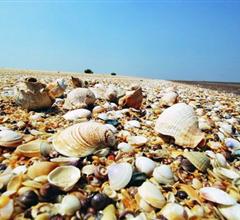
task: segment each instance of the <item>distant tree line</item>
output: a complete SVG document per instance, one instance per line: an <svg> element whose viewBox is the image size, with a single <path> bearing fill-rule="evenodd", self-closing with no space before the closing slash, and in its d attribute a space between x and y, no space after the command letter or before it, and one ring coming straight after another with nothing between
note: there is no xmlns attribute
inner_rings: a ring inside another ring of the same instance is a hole
<svg viewBox="0 0 240 220"><path fill-rule="evenodd" d="M94 72L90 69L86 69L85 68L84 73L89 74L93 74ZM114 72L111 73L112 76L116 76L117 74Z"/></svg>

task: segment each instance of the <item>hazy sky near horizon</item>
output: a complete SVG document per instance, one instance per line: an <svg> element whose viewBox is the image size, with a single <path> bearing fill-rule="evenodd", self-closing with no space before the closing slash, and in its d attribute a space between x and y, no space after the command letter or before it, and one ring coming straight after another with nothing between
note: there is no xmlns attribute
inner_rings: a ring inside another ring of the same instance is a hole
<svg viewBox="0 0 240 220"><path fill-rule="evenodd" d="M226 81L240 82L240 1L203 0L199 1L156 1L123 1L64 1L0 1L0 67L68 71L81 72L88 67L97 73L106 73L115 72L119 74L164 79L201 80Z"/></svg>

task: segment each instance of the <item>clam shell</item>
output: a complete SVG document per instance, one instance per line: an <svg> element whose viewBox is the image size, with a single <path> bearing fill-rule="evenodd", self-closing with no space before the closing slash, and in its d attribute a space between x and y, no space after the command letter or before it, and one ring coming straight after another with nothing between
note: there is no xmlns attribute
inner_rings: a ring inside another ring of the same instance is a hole
<svg viewBox="0 0 240 220"><path fill-rule="evenodd" d="M41 155L40 150L41 146L48 144L47 141L39 140L40 139L32 141L31 141L25 144L23 144L17 147L17 152L22 155L26 157L37 157Z"/></svg>
<svg viewBox="0 0 240 220"><path fill-rule="evenodd" d="M163 135L165 135L170 136L174 138L177 145L194 148L195 147L204 139L204 134L199 130L198 125L198 121L192 107L184 103L178 103L164 110L157 120L156 123L155 127L155 131Z"/></svg>
<svg viewBox="0 0 240 220"><path fill-rule="evenodd" d="M88 106L94 104L94 103L96 99L94 93L90 90L86 88L75 88L69 93L68 93L64 104L64 108L66 109L70 109L83 108Z"/></svg>
<svg viewBox="0 0 240 220"><path fill-rule="evenodd" d="M45 161L43 162L36 162L28 168L28 170L27 175L32 179L33 179L38 176L47 175L55 168L59 165L58 164L50 162Z"/></svg>
<svg viewBox="0 0 240 220"><path fill-rule="evenodd" d="M118 190L123 188L130 182L132 175L133 171L132 167L129 163L125 162L121 162L123 163L113 164L108 167L108 175L110 186L113 190Z"/></svg>
<svg viewBox="0 0 240 220"><path fill-rule="evenodd" d="M100 123L90 121L84 122L76 124L67 128L58 134L53 140L53 145L56 151L66 156L75 157L83 157L91 154L100 149L104 147L113 146L115 143L115 137L112 131L106 126Z"/></svg>
<svg viewBox="0 0 240 220"><path fill-rule="evenodd" d="M148 203L154 207L157 208L162 208L166 202L165 198L164 197L158 188L153 184L149 182L145 182L138 188L138 192L142 199L143 199Z"/></svg>
<svg viewBox="0 0 240 220"><path fill-rule="evenodd" d="M239 220L240 214L240 204L237 203L237 204L230 206L221 206L218 208L221 214L228 220Z"/></svg>
<svg viewBox="0 0 240 220"><path fill-rule="evenodd" d="M131 136L127 137L127 140L130 145L134 146L139 147L147 143L148 139L146 137L142 136Z"/></svg>
<svg viewBox="0 0 240 220"><path fill-rule="evenodd" d="M211 187L204 187L199 190L201 197L202 197L206 200L223 205L232 205L236 204L236 200L228 194L225 192L217 188Z"/></svg>
<svg viewBox="0 0 240 220"><path fill-rule="evenodd" d="M188 218L187 213L184 208L184 207L176 203L169 203L163 207L160 213L163 216L167 219L170 220L187 220Z"/></svg>
<svg viewBox="0 0 240 220"><path fill-rule="evenodd" d="M63 115L63 118L66 120L76 120L82 118L89 118L91 115L91 111L90 111L86 109L78 109L70 111Z"/></svg>
<svg viewBox="0 0 240 220"><path fill-rule="evenodd" d="M206 153L198 152L185 152L184 151L183 156L186 158L199 170L203 172L205 172L210 165L210 159L204 154Z"/></svg>
<svg viewBox="0 0 240 220"><path fill-rule="evenodd" d="M160 101L162 105L171 106L177 102L178 95L177 93L173 91L168 91L170 92L165 93L162 97Z"/></svg>
<svg viewBox="0 0 240 220"><path fill-rule="evenodd" d="M156 167L153 172L153 176L157 181L158 183L167 184L173 183L174 179L172 171L170 167L171 166L165 165L161 165L157 167Z"/></svg>
<svg viewBox="0 0 240 220"><path fill-rule="evenodd" d="M142 172L148 175L150 175L153 171L156 166L155 162L152 160L146 157L142 156L138 157L137 156L135 163L136 166L138 171Z"/></svg>
<svg viewBox="0 0 240 220"><path fill-rule="evenodd" d="M21 144L23 139L22 140L22 136L15 132L10 130L1 130L0 133L0 146L7 147L15 147Z"/></svg>
<svg viewBox="0 0 240 220"><path fill-rule="evenodd" d="M49 183L58 187L64 191L68 191L71 190L81 177L81 173L79 169L73 166L60 166L51 171L48 175L48 181Z"/></svg>

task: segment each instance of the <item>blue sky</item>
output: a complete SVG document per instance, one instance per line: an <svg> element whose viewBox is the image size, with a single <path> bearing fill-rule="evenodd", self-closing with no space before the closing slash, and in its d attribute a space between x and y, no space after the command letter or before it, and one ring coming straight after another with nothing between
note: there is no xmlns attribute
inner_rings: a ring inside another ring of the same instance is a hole
<svg viewBox="0 0 240 220"><path fill-rule="evenodd" d="M81 72L88 67L97 73L107 73L114 72L124 75L141 76L164 79L231 81L240 82L240 1L193 1L125 1L26 1L0 2L0 67L6 67L49 70L72 71Z"/></svg>

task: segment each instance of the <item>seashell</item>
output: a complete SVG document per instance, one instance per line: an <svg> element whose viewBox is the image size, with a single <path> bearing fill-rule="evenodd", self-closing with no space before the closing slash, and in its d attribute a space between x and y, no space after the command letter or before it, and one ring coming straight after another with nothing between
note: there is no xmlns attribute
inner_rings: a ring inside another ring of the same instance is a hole
<svg viewBox="0 0 240 220"><path fill-rule="evenodd" d="M142 199L144 200L152 206L156 208L162 208L166 202L165 198L164 197L158 188L153 184L149 182L145 182L138 188L138 192Z"/></svg>
<svg viewBox="0 0 240 220"><path fill-rule="evenodd" d="M22 145L18 146L16 150L18 154L19 154L26 157L39 157L41 155L40 150L41 146L49 144L45 141L41 140L37 139L38 140L34 140Z"/></svg>
<svg viewBox="0 0 240 220"><path fill-rule="evenodd" d="M5 220L11 219L12 213L13 215L14 207L14 203L13 199L8 198L10 197L4 196L2 195L0 198L1 205L2 204L4 205L0 207L0 219ZM4 199L4 203L3 201Z"/></svg>
<svg viewBox="0 0 240 220"><path fill-rule="evenodd" d="M46 90L50 98L54 100L56 98L57 98L61 97L64 93L65 90L67 86L66 87L65 80L63 79L58 79L54 82L50 83L46 86Z"/></svg>
<svg viewBox="0 0 240 220"><path fill-rule="evenodd" d="M171 106L176 103L178 98L178 94L177 93L173 91L168 91L170 92L165 93L160 100L161 105L167 106Z"/></svg>
<svg viewBox="0 0 240 220"><path fill-rule="evenodd" d="M62 215L74 215L75 212L80 209L81 205L81 204L79 200L76 196L72 195L67 195L63 197L60 208L60 211Z"/></svg>
<svg viewBox="0 0 240 220"><path fill-rule="evenodd" d="M128 136L127 139L128 143L133 146L139 147L147 143L148 139L146 137L142 136Z"/></svg>
<svg viewBox="0 0 240 220"><path fill-rule="evenodd" d="M111 204L109 205L105 208L104 209L102 212L103 212L103 217L102 215L101 220L111 220L109 219L113 220L117 220L116 214L116 210L114 206L114 205Z"/></svg>
<svg viewBox="0 0 240 220"><path fill-rule="evenodd" d="M105 96L106 100L110 101L111 102L116 102L118 97L118 93L116 89L113 87L108 87L105 92Z"/></svg>
<svg viewBox="0 0 240 220"><path fill-rule="evenodd" d="M27 89L34 93L36 93L45 88L46 86L46 85L36 80L38 79L31 77L27 78L25 78L24 82L26 86Z"/></svg>
<svg viewBox="0 0 240 220"><path fill-rule="evenodd" d="M158 183L165 184L170 184L174 182L174 179L172 171L170 167L171 166L165 165L161 165L157 167L156 167L153 172L153 177L156 179Z"/></svg>
<svg viewBox="0 0 240 220"><path fill-rule="evenodd" d="M141 126L139 121L135 120L130 120L132 121L126 121L128 122L124 125L124 129L125 129L128 130L126 129L136 128L140 128Z"/></svg>
<svg viewBox="0 0 240 220"><path fill-rule="evenodd" d="M197 117L196 117L192 107L183 103L178 103L164 110L159 117L156 122L155 129L155 131L163 135L172 136L175 140L175 144L182 146L194 148L195 147L204 139L204 134L199 130Z"/></svg>
<svg viewBox="0 0 240 220"><path fill-rule="evenodd" d="M240 142L239 141L232 138L226 138L225 141L225 145L230 149L234 149L232 150L239 149L240 147Z"/></svg>
<svg viewBox="0 0 240 220"><path fill-rule="evenodd" d="M58 164L50 162L45 161L43 162L36 162L28 168L28 170L27 175L32 179L33 179L38 176L47 175L55 168L59 165Z"/></svg>
<svg viewBox="0 0 240 220"><path fill-rule="evenodd" d="M21 144L23 139L22 136L15 132L10 130L1 130L0 133L0 146L5 147L15 147Z"/></svg>
<svg viewBox="0 0 240 220"><path fill-rule="evenodd" d="M218 209L223 216L228 220L239 220L240 212L240 204L236 203L238 204L235 204L231 206L219 206Z"/></svg>
<svg viewBox="0 0 240 220"><path fill-rule="evenodd" d="M221 167L217 167L219 168L214 168L213 171L215 173L224 179L228 178L229 179L234 180L238 178L240 178L240 174L236 172L236 171Z"/></svg>
<svg viewBox="0 0 240 220"><path fill-rule="evenodd" d="M80 88L84 87L84 84L82 80L76 77L71 76L71 81L73 85L74 88Z"/></svg>
<svg viewBox="0 0 240 220"><path fill-rule="evenodd" d="M58 187L64 191L68 191L71 190L81 177L81 173L79 169L73 166L60 166L51 171L48 175L48 182L53 185Z"/></svg>
<svg viewBox="0 0 240 220"><path fill-rule="evenodd" d="M167 204L161 209L160 214L165 218L169 220L187 220L188 218L187 212L186 211L183 206L180 205L176 203L169 203Z"/></svg>
<svg viewBox="0 0 240 220"><path fill-rule="evenodd" d="M92 109L92 113L95 114L101 113L105 111L105 108L101 106L96 106Z"/></svg>
<svg viewBox="0 0 240 220"><path fill-rule="evenodd" d="M110 187L114 190L118 190L123 188L130 182L132 175L133 171L132 167L129 163L125 162L121 162L123 163L113 164L108 167L108 177L110 185Z"/></svg>
<svg viewBox="0 0 240 220"><path fill-rule="evenodd" d="M22 183L22 175L15 175L17 176L12 176L10 180L7 185L7 191L13 192L13 193L17 192L20 187Z"/></svg>
<svg viewBox="0 0 240 220"><path fill-rule="evenodd" d="M203 131L208 130L212 129L211 128L211 126L207 120L203 118L199 118L199 124L198 122L199 126L199 129Z"/></svg>
<svg viewBox="0 0 240 220"><path fill-rule="evenodd" d="M133 149L134 148L130 145L124 142L120 142L122 143L119 143L117 148L123 152L131 152Z"/></svg>
<svg viewBox="0 0 240 220"><path fill-rule="evenodd" d="M224 205L232 205L236 204L236 200L230 196L230 195L223 191L217 188L211 187L204 187L199 190L201 197L202 197L206 200L219 204Z"/></svg>
<svg viewBox="0 0 240 220"><path fill-rule="evenodd" d="M115 137L112 131L103 124L91 121L87 121L89 122L84 122L76 124L67 128L54 137L53 141L53 145L56 151L66 156L73 157L83 157L91 154L100 149L104 147L111 146L115 145Z"/></svg>
<svg viewBox="0 0 240 220"><path fill-rule="evenodd" d="M151 174L156 166L155 162L152 160L146 157L142 156L138 157L137 156L135 163L136 166L138 171L141 172L142 172L148 175L152 175Z"/></svg>
<svg viewBox="0 0 240 220"><path fill-rule="evenodd" d="M93 164L89 164L91 165L84 165L86 166L82 167L81 173L82 171L82 174L84 174L88 176L92 174L94 174L94 172L96 168Z"/></svg>
<svg viewBox="0 0 240 220"><path fill-rule="evenodd" d="M118 104L123 107L131 107L136 109L140 109L140 108L142 104L143 98L142 89L140 88L136 89L138 90L133 91L129 94L125 95L124 97L120 98Z"/></svg>
<svg viewBox="0 0 240 220"><path fill-rule="evenodd" d="M66 120L75 120L83 118L89 118L91 115L91 111L90 111L86 109L78 109L70 111L63 115L63 118Z"/></svg>
<svg viewBox="0 0 240 220"><path fill-rule="evenodd" d="M76 88L74 89L68 93L63 107L66 109L72 109L83 108L88 106L94 104L96 99L94 93L90 90L86 88Z"/></svg>
<svg viewBox="0 0 240 220"><path fill-rule="evenodd" d="M45 141L42 141L40 145L40 154L44 157L49 157L51 153L54 149L52 145Z"/></svg>
<svg viewBox="0 0 240 220"><path fill-rule="evenodd" d="M225 134L227 135L232 134L233 130L232 125L228 124L229 123L220 122L219 125L219 131L220 131Z"/></svg>
<svg viewBox="0 0 240 220"><path fill-rule="evenodd" d="M203 172L205 172L210 165L210 159L204 154L206 153L198 152L185 152L184 151L183 156L186 158L199 170Z"/></svg>

